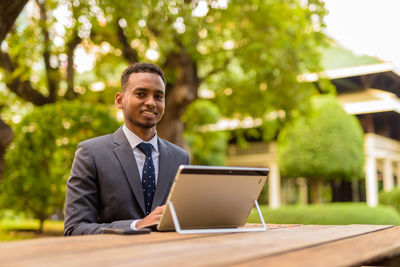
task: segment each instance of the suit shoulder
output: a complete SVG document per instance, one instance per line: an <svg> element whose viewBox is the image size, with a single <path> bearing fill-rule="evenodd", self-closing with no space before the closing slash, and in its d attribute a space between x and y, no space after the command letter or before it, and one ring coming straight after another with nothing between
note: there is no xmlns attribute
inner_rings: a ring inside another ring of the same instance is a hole
<svg viewBox="0 0 400 267"><path fill-rule="evenodd" d="M106 135L100 136L88 139L80 143L79 146L85 146L93 148L100 146L103 146L108 143L113 143L113 136L112 134L108 134Z"/></svg>
<svg viewBox="0 0 400 267"><path fill-rule="evenodd" d="M168 146L168 149L174 153L184 154L186 155L188 154L187 151L186 151L180 147L166 140L159 138L159 141L163 143L167 148Z"/></svg>

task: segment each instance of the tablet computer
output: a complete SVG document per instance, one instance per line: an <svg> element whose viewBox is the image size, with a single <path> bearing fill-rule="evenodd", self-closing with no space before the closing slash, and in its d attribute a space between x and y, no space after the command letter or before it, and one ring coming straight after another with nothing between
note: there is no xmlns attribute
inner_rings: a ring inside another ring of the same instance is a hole
<svg viewBox="0 0 400 267"><path fill-rule="evenodd" d="M165 209L162 215L160 222L156 228L160 231L171 231L175 230L182 233L187 230L187 233L218 232L229 232L236 231L238 227L244 226L251 211L254 205L256 205L264 228L266 229L261 213L258 207L257 200L266 182L269 171L267 168L232 167L181 165L178 170L173 184L167 200Z"/></svg>

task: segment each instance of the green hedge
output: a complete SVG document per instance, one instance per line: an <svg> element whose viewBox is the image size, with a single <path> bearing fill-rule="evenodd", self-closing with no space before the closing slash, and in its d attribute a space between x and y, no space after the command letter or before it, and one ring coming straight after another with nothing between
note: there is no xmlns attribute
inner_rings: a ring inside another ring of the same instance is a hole
<svg viewBox="0 0 400 267"><path fill-rule="evenodd" d="M399 212L400 212L400 188L396 188L391 191L385 192L382 191L379 195L379 199L380 203L390 206L394 208Z"/></svg>
<svg viewBox="0 0 400 267"><path fill-rule="evenodd" d="M301 206L297 205L292 205L284 206L278 209L271 210L266 206L261 207L264 219L265 219L266 223L281 224L310 224L333 225L361 224L394 225L400 225L400 215L394 208L383 205L372 208L367 206L366 203L331 203L327 204ZM254 209L249 217L248 222L259 223L260 221Z"/></svg>

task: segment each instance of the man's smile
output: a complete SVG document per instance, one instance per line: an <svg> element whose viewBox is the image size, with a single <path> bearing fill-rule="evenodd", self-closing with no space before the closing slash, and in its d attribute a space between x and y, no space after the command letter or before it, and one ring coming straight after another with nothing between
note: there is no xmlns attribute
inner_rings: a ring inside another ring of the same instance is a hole
<svg viewBox="0 0 400 267"><path fill-rule="evenodd" d="M141 112L145 115L153 116L157 115L157 113L153 111L143 111Z"/></svg>

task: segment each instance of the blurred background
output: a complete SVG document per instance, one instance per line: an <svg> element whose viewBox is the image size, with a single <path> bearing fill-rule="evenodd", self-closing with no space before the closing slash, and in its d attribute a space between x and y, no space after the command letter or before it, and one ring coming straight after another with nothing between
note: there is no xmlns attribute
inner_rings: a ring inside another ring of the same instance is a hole
<svg viewBox="0 0 400 267"><path fill-rule="evenodd" d="M166 112L158 128L158 135L180 146L190 152L192 164L267 167L271 170L269 181L259 198L267 223L340 224L360 223L400 225L400 70L400 37L395 34L400 19L395 12L400 9L400 2L393 0L264 0L235 1L231 0L123 1L107 0L16 0L0 1L0 240L12 240L62 234L65 187L77 144L85 139L114 132L123 123L121 114L114 106L114 94L120 90L120 74L130 63L147 61L158 64L166 73ZM252 213L248 221L258 222Z"/></svg>

